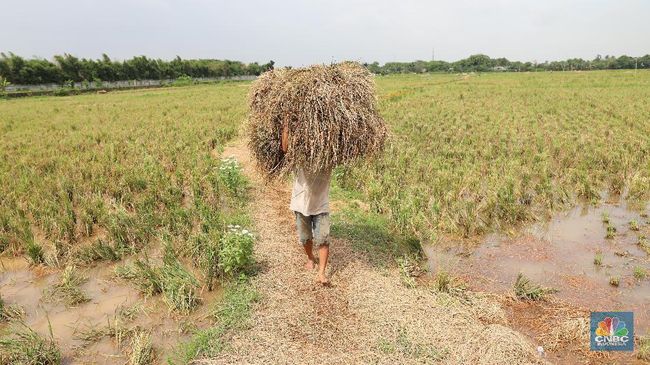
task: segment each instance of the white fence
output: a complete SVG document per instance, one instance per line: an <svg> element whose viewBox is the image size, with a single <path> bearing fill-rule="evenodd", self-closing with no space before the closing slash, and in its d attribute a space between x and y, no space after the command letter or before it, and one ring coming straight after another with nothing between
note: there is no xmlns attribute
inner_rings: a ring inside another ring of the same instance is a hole
<svg viewBox="0 0 650 365"><path fill-rule="evenodd" d="M106 81L100 83L92 82L74 82L74 89L81 90L130 88L162 86L170 84L178 79L162 79L160 80L142 80ZM69 86L52 83L50 84L24 85L14 84L8 85L5 89L6 92L24 91L53 91ZM250 75L243 76L220 77L214 78L192 78L192 81L199 82L205 82L231 80L254 80L258 76Z"/></svg>

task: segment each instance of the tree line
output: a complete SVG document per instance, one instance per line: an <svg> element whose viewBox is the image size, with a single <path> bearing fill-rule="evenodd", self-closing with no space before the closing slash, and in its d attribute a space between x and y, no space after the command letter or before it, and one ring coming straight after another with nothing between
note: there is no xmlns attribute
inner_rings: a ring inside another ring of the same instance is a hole
<svg viewBox="0 0 650 365"><path fill-rule="evenodd" d="M223 77L249 75L258 75L267 70L273 68L273 60L265 64L251 63L247 64L237 61L209 59L197 59L187 60L177 57L170 61L149 58L145 56L139 56L123 61L112 60L106 53L99 60L80 58L68 54L54 56L52 61L40 58L26 59L12 53L0 53L0 79L4 79L13 84L45 84L49 83L64 84L87 81L91 82L106 81L175 79L181 77Z"/></svg>
<svg viewBox="0 0 650 365"><path fill-rule="evenodd" d="M554 71L593 70L650 68L650 55L635 58L625 55L618 57L608 55L603 57L599 55L592 60L587 60L576 58L560 61L548 61L541 63L531 62L511 61L505 58L491 58L487 55L477 54L455 62L437 61L391 62L381 65L377 62L364 65L372 72L378 74L411 73L440 72L479 72L502 71L517 71L521 72L532 71Z"/></svg>
<svg viewBox="0 0 650 365"><path fill-rule="evenodd" d="M158 79L175 79L181 77L223 77L249 75L257 75L274 67L273 60L265 64L251 63L247 64L237 61L210 59L191 59L187 60L177 57L170 61L149 58L145 56L138 56L122 61L113 60L105 53L99 60L79 58L69 54L55 55L51 61L40 58L27 59L11 53L0 53L0 83L25 84L43 84L47 83L66 84L71 82L112 81ZM619 56L598 56L591 60L576 58L565 60L539 63L531 62L511 61L505 58L491 58L487 55L477 54L455 62L435 61L389 62L381 65L377 62L364 64L372 73L381 74L440 72L549 71L590 70L650 68L650 54L641 57Z"/></svg>

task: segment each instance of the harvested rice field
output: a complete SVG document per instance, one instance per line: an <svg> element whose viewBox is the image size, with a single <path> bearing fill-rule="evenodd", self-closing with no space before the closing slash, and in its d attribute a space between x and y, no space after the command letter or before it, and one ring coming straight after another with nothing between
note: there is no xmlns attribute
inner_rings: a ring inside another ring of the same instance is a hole
<svg viewBox="0 0 650 365"><path fill-rule="evenodd" d="M304 271L301 247L296 243L295 218L289 210L290 180L268 181L256 167L244 130L249 82L113 92L106 94L0 100L0 363L83 364L379 363L503 364L524 363L643 363L650 358L650 241L650 71L596 71L586 72L400 75L376 78L379 112L391 130L383 153L373 160L335 169L332 193L331 287L316 286L313 273ZM632 353L589 352L589 314L590 310L630 310L635 312L636 351Z"/></svg>

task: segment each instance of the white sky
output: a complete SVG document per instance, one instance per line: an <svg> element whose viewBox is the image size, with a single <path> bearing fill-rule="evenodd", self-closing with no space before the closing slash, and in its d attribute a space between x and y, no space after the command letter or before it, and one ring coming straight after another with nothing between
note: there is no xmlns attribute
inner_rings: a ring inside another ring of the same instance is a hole
<svg viewBox="0 0 650 365"><path fill-rule="evenodd" d="M579 57L591 59L598 54L641 56L650 53L650 0L502 0L480 1L458 0L446 1L404 0L274 0L240 0L0 0L0 51L10 51L25 57L37 56L50 59L52 55L66 52L81 57L99 58L103 52L118 60L138 55L167 59L177 56L184 58L211 58L266 62L271 59L280 65L303 65L348 59L369 62L429 60L435 47L435 59L453 61L478 53L524 61L542 61Z"/></svg>

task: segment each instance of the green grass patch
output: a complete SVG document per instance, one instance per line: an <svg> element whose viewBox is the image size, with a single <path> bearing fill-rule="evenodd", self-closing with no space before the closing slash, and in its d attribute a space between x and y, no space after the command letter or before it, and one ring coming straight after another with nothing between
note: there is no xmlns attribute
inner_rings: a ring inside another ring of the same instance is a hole
<svg viewBox="0 0 650 365"><path fill-rule="evenodd" d="M633 276L638 280L642 280L646 278L648 274L647 275L647 270L644 268L639 266L635 266L633 270Z"/></svg>
<svg viewBox="0 0 650 365"><path fill-rule="evenodd" d="M355 200L345 206L337 213L332 214L332 223L331 232L332 236L348 240L351 244L353 249L366 253L372 263L381 266L394 263L399 258L406 256L421 256L421 249L419 240L411 237L405 237L391 230L387 216L367 211L361 208L361 203Z"/></svg>
<svg viewBox="0 0 650 365"><path fill-rule="evenodd" d="M238 225L229 225L228 230L221 238L219 248L217 253L218 261L218 267L224 275L232 277L238 273L242 272L248 268L253 264L253 246L255 239L252 233Z"/></svg>
<svg viewBox="0 0 650 365"><path fill-rule="evenodd" d="M428 363L436 363L445 359L448 355L447 351L441 351L437 348L426 345L415 343L413 338L407 331L405 327L398 325L396 336L390 339L383 338L378 341L377 348L381 353L390 354L398 353L405 357L419 360L419 362Z"/></svg>
<svg viewBox="0 0 650 365"><path fill-rule="evenodd" d="M85 283L89 278L81 272L79 270L76 266L71 265L66 267L61 274L58 282L51 287L45 290L44 297L49 300L62 300L66 305L71 306L77 305L91 300L81 288L81 285Z"/></svg>
<svg viewBox="0 0 650 365"><path fill-rule="evenodd" d="M444 270L440 270L434 275L433 280L433 286L434 290L444 293L456 294L464 292L466 289L466 284L461 280L450 273Z"/></svg>
<svg viewBox="0 0 650 365"><path fill-rule="evenodd" d="M73 261L82 264L89 264L98 261L118 261L123 257L126 252L122 249L111 244L105 240L99 239L87 245L78 247L73 255Z"/></svg>
<svg viewBox="0 0 650 365"><path fill-rule="evenodd" d="M598 251L595 255L593 261L594 265L599 267L602 266L603 260L603 256L602 252Z"/></svg>
<svg viewBox="0 0 650 365"><path fill-rule="evenodd" d="M199 284L196 278L183 265L173 254L169 254L164 257L162 265L154 265L147 259L138 259L129 265L118 266L115 272L118 277L131 281L138 287L143 294L150 296L161 294L163 295L163 299L171 309L183 313L189 313L200 303L200 299L198 295L199 289Z"/></svg>
<svg viewBox="0 0 650 365"><path fill-rule="evenodd" d="M637 244L641 250L642 250L648 255L650 255L650 243L649 243L647 238L645 237L639 237L637 243Z"/></svg>
<svg viewBox="0 0 650 365"><path fill-rule="evenodd" d="M57 365L62 363L62 355L55 342L53 336L51 329L48 337L43 337L22 322L19 322L12 325L9 337L0 338L0 363L5 364L38 365Z"/></svg>
<svg viewBox="0 0 650 365"><path fill-rule="evenodd" d="M528 300L536 301L544 299L548 295L557 292L557 290L553 288L546 288L532 282L531 280L521 273L519 273L514 284L514 293L517 299Z"/></svg>
<svg viewBox="0 0 650 365"><path fill-rule="evenodd" d="M609 239L613 239L615 237L617 230L615 226L613 224L609 223L606 227L606 233L605 238Z"/></svg>
<svg viewBox="0 0 650 365"><path fill-rule="evenodd" d="M20 305L15 305L7 304L0 295L0 322L14 321L18 321L23 319L25 315L24 309Z"/></svg>
<svg viewBox="0 0 650 365"><path fill-rule="evenodd" d="M174 355L167 360L172 364L187 364L196 359L205 358L216 355L224 349L226 345L224 337L228 331L239 330L245 326L250 316L252 305L259 300L259 295L251 285L248 278L241 276L238 281L234 281L227 285L223 298L217 306L214 312L215 325L209 328L197 331L193 336L191 340L183 344L176 350Z"/></svg>

